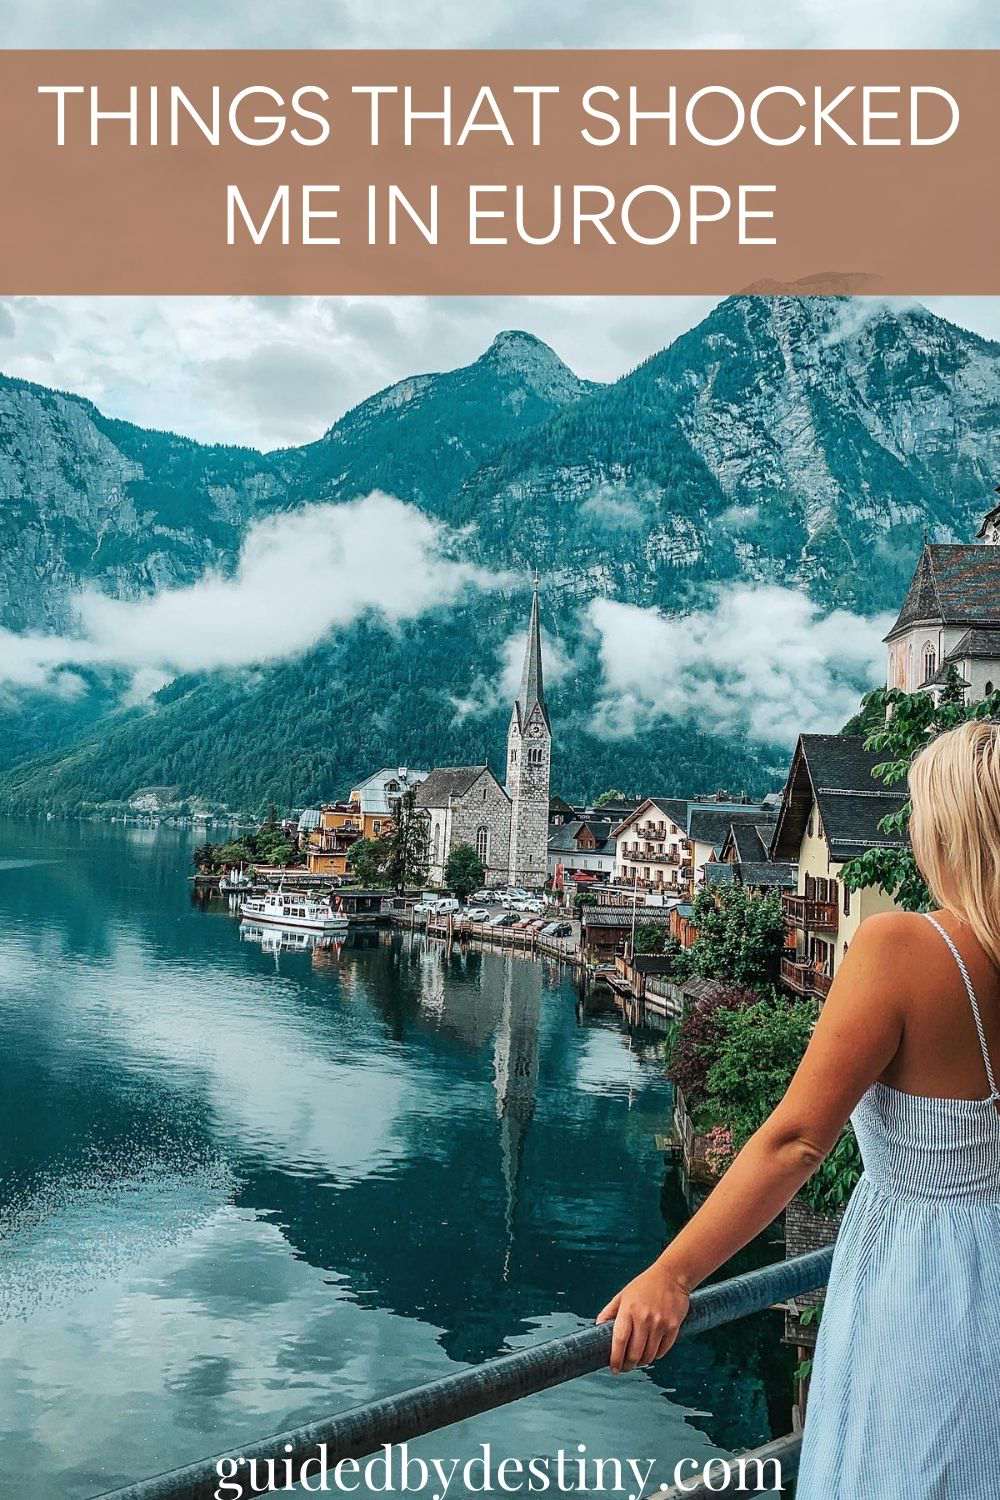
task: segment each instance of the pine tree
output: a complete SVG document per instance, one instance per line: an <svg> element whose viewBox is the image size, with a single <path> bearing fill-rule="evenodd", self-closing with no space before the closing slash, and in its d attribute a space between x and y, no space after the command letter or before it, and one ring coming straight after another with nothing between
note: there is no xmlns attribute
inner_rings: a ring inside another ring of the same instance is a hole
<svg viewBox="0 0 1000 1500"><path fill-rule="evenodd" d="M388 842L388 856L385 867L385 877L398 894L403 894L406 888L422 884L426 880L429 866L429 827L427 817L416 808L416 789L411 787L400 797L395 817L395 826Z"/></svg>

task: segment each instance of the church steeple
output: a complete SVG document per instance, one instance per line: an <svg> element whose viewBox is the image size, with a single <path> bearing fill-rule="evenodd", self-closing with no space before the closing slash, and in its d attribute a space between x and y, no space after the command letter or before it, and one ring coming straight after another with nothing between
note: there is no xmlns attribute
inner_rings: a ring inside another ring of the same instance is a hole
<svg viewBox="0 0 1000 1500"><path fill-rule="evenodd" d="M539 617L538 576L535 572L532 601L520 690L515 706L519 724L523 727L535 706L539 707L546 724L549 724L547 706L545 702Z"/></svg>
<svg viewBox="0 0 1000 1500"><path fill-rule="evenodd" d="M545 700L540 632L538 579L537 572L534 579L530 618L519 694L512 708L508 737L506 791L511 800L511 820L509 874L511 883L533 889L544 887L547 875L547 843L551 742L551 728Z"/></svg>

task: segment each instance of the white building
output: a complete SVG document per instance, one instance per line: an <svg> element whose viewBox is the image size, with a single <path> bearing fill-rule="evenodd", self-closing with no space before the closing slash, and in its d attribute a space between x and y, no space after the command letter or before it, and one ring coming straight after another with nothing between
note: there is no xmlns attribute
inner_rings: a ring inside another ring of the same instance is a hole
<svg viewBox="0 0 1000 1500"><path fill-rule="evenodd" d="M362 814L368 813L374 816L391 816L400 797L426 779L428 772L406 767L390 767L381 769L367 778L352 789L349 801L358 803Z"/></svg>
<svg viewBox="0 0 1000 1500"><path fill-rule="evenodd" d="M976 701L1000 685L1000 505L986 516L975 544L925 544L898 617L888 635L887 686L907 691L941 691L954 665L967 696Z"/></svg>
<svg viewBox="0 0 1000 1500"><path fill-rule="evenodd" d="M687 831L688 804L686 800L661 798L644 800L614 828L613 835L615 842L614 877L617 882L630 885L637 884L643 889L659 887L678 893L689 889L691 876L691 851Z"/></svg>

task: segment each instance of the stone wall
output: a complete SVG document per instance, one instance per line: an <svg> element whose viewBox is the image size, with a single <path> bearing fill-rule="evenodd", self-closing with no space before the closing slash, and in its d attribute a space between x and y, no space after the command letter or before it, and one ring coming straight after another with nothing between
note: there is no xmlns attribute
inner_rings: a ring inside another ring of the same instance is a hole
<svg viewBox="0 0 1000 1500"><path fill-rule="evenodd" d="M484 862L487 884L496 885L506 883L509 864L511 828L511 806L505 791L490 774L484 773L468 792L452 803L450 849L464 842L476 849L478 831L484 826L487 830L487 858Z"/></svg>

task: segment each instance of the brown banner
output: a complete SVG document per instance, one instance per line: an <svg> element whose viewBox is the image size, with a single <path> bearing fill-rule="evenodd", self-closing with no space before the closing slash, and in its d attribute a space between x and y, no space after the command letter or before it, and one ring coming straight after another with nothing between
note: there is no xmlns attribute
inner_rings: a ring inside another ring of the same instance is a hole
<svg viewBox="0 0 1000 1500"><path fill-rule="evenodd" d="M0 252L0 293L137 293L723 293L735 290L1000 294L1000 195L996 192L998 52L43 52L4 52L0 110L4 230Z"/></svg>

